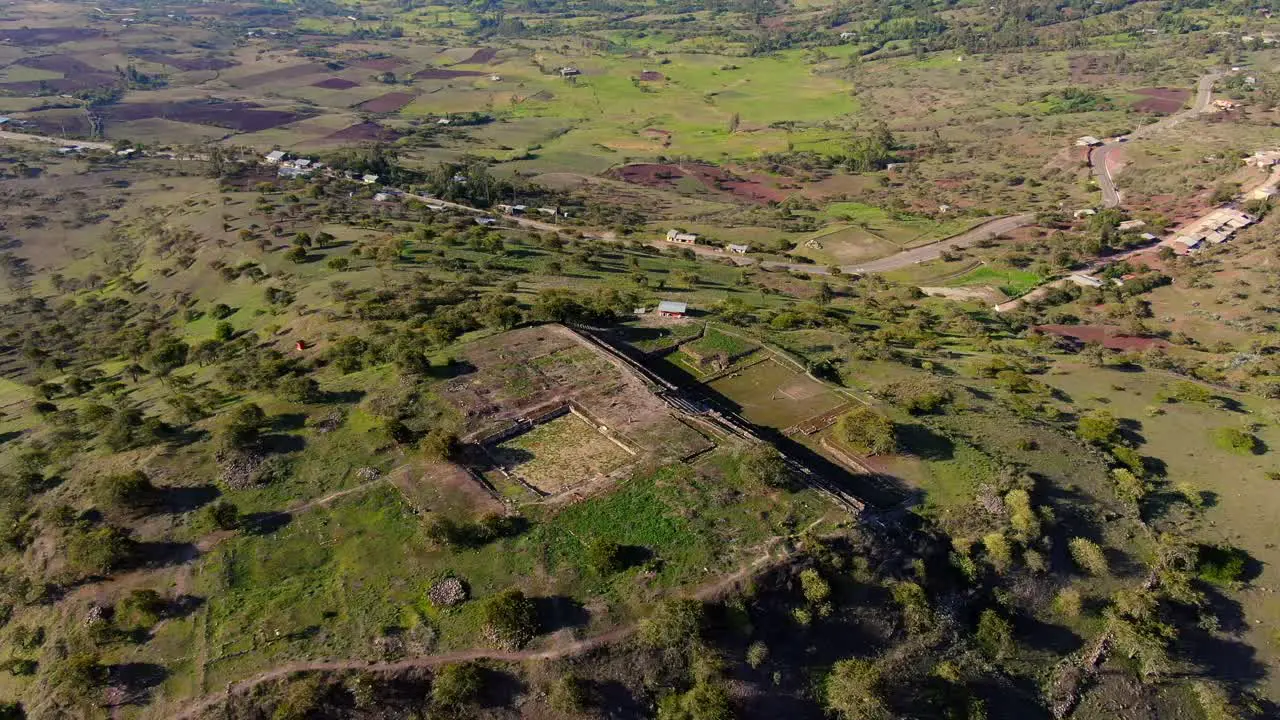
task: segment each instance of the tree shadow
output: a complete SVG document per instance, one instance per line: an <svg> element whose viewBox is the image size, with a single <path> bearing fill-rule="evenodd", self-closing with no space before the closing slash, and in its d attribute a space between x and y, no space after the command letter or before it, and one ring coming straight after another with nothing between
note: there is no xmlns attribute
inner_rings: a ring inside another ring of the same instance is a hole
<svg viewBox="0 0 1280 720"><path fill-rule="evenodd" d="M269 535L283 528L292 522L293 517L290 513L277 511L268 511L245 515L241 519L241 527L246 534L258 536Z"/></svg>
<svg viewBox="0 0 1280 720"><path fill-rule="evenodd" d="M1139 420L1128 418L1118 418L1119 433L1122 439L1128 444L1135 447L1147 443L1141 432L1143 425Z"/></svg>
<svg viewBox="0 0 1280 720"><path fill-rule="evenodd" d="M924 460L944 461L952 459L954 455L955 445L950 439L921 424L915 423L905 423L897 425L895 433L898 444L909 452Z"/></svg>
<svg viewBox="0 0 1280 720"><path fill-rule="evenodd" d="M306 446L306 439L298 435L279 433L261 436L258 443L263 452L270 454L286 454L302 451Z"/></svg>
<svg viewBox="0 0 1280 720"><path fill-rule="evenodd" d="M0 433L0 444L4 444L20 437L24 434L24 431L9 431L7 432Z"/></svg>
<svg viewBox="0 0 1280 720"><path fill-rule="evenodd" d="M571 597L563 596L543 596L532 598L540 628L546 633L552 633L566 628L583 627L590 621L590 614L581 603Z"/></svg>
<svg viewBox="0 0 1280 720"><path fill-rule="evenodd" d="M184 564L193 560L199 556L199 551L195 544L182 542L150 541L136 543L134 548L132 564L136 567L158 568Z"/></svg>
<svg viewBox="0 0 1280 720"><path fill-rule="evenodd" d="M1078 650L1083 644L1083 638L1068 628L1043 622L1030 616L1020 615L1015 618L1015 630L1023 645L1038 650L1050 652L1058 656L1064 656Z"/></svg>
<svg viewBox="0 0 1280 720"><path fill-rule="evenodd" d="M354 404L359 402L368 394L363 390L344 390L342 391L325 391L321 399L321 403L334 404Z"/></svg>
<svg viewBox="0 0 1280 720"><path fill-rule="evenodd" d="M170 676L170 671L162 665L151 663L124 663L108 667L108 684L121 689L125 692L125 696L112 706L131 705L141 705L149 700L152 690L163 683Z"/></svg>
<svg viewBox="0 0 1280 720"><path fill-rule="evenodd" d="M307 417L306 413L282 413L271 418L271 429L277 432L285 432L294 431L302 429L305 425Z"/></svg>
<svg viewBox="0 0 1280 720"><path fill-rule="evenodd" d="M217 487L209 484L189 487L165 487L157 489L157 505L161 511L172 514L178 514L193 511L211 502L221 494Z"/></svg>
<svg viewBox="0 0 1280 720"><path fill-rule="evenodd" d="M482 690L478 699L478 704L482 707L487 709L510 708L514 701L524 693L526 688L523 682L513 674L488 666L481 666L480 670Z"/></svg>

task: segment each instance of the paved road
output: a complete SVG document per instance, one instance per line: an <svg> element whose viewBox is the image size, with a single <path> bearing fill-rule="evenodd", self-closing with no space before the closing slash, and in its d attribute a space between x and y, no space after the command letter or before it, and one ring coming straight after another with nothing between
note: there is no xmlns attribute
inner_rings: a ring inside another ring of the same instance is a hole
<svg viewBox="0 0 1280 720"><path fill-rule="evenodd" d="M1104 208L1118 207L1123 199L1115 184L1109 157L1113 151L1127 142L1152 136L1177 126L1187 119L1207 112L1211 107L1213 85L1222 74L1216 72L1201 77L1198 82L1196 97L1192 107L1170 115L1153 123L1139 127L1133 132L1114 141L1092 149L1089 155L1089 160L1094 177L1101 190Z"/></svg>

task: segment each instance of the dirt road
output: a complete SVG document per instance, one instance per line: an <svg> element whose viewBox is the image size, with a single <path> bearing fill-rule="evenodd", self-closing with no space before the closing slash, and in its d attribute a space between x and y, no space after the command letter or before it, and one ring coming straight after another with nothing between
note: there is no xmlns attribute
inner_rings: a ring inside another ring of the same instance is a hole
<svg viewBox="0 0 1280 720"><path fill-rule="evenodd" d="M485 648L462 650L392 662L377 662L361 659L292 662L266 670L243 680L229 683L224 690L198 699L165 717L175 720L189 720L235 695L242 695L266 683L282 679L299 672L332 672L358 670L377 673L394 673L412 669L434 668L453 663L483 660L513 662L554 660L579 655L626 639L636 632L638 624L632 623L595 636L539 650L505 651ZM784 544L785 538L775 538L764 545L761 555L732 573L715 579L698 587L691 596L701 600L716 599L763 571L787 562L795 555L794 550Z"/></svg>
<svg viewBox="0 0 1280 720"><path fill-rule="evenodd" d="M967 231L935 243L903 251L894 255L857 265L847 266L841 269L847 273L873 273L886 272L937 259L945 251L968 247L984 240L991 239L1034 222L1034 214L1027 213L995 219Z"/></svg>
<svg viewBox="0 0 1280 720"><path fill-rule="evenodd" d="M58 145L59 146L76 146L91 149L110 151L114 151L114 146L109 143L79 140L70 140L49 136L37 135L4 131L0 131L0 140Z"/></svg>

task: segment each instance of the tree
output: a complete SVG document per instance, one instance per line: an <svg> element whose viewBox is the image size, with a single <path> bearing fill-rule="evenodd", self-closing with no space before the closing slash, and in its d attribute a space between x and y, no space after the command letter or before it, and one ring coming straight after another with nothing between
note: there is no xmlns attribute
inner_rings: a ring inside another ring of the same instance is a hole
<svg viewBox="0 0 1280 720"><path fill-rule="evenodd" d="M588 562L597 573L603 576L611 575L621 571L625 568L625 558L622 546L617 542L599 537L595 537L588 541L586 551Z"/></svg>
<svg viewBox="0 0 1280 720"><path fill-rule="evenodd" d="M504 591L488 599L483 605L481 614L486 635L496 644L502 647L516 649L524 646L537 634L539 627L535 605L520 590L512 588Z"/></svg>
<svg viewBox="0 0 1280 720"><path fill-rule="evenodd" d="M672 694L665 697L659 704L657 716L657 720L732 720L734 713L727 693L722 682L714 679L704 679L696 682L688 692L681 694Z"/></svg>
<svg viewBox="0 0 1280 720"><path fill-rule="evenodd" d="M214 330L214 339L220 342L225 342L231 340L234 336L234 328L229 322L221 321L216 324Z"/></svg>
<svg viewBox="0 0 1280 720"><path fill-rule="evenodd" d="M1012 563L1012 551L1007 539L1001 532L993 532L983 537L983 545L986 551L987 558L998 573L1003 573L1008 570Z"/></svg>
<svg viewBox="0 0 1280 720"><path fill-rule="evenodd" d="M419 444L419 448L426 459L439 461L455 459L461 449L461 444L456 434L446 430L438 428L430 430Z"/></svg>
<svg viewBox="0 0 1280 720"><path fill-rule="evenodd" d="M846 720L875 720L888 719L890 715L881 698L880 684L881 672L874 662L864 659L849 659L836 662L824 683L826 706Z"/></svg>
<svg viewBox="0 0 1280 720"><path fill-rule="evenodd" d="M483 688L483 677L477 664L471 662L450 664L443 666L433 679L431 691L431 698L434 705L443 708L458 708L469 704L475 700Z"/></svg>
<svg viewBox="0 0 1280 720"><path fill-rule="evenodd" d="M1236 454L1245 455L1260 454L1263 445L1255 435L1233 427L1224 427L1213 430L1211 434L1214 443L1220 448Z"/></svg>
<svg viewBox="0 0 1280 720"><path fill-rule="evenodd" d="M785 487L790 477L790 472L781 454L772 445L760 444L750 447L738 456L740 477L745 481L753 485L778 488Z"/></svg>
<svg viewBox="0 0 1280 720"><path fill-rule="evenodd" d="M260 438L261 431L267 427L269 423L263 410L255 403L244 403L233 408L218 431L220 445L229 449L250 449L257 445Z"/></svg>
<svg viewBox="0 0 1280 720"><path fill-rule="evenodd" d="M220 530L232 530L238 528L241 521L240 512L236 505L228 501L222 500L208 506L205 513L214 526Z"/></svg>
<svg viewBox="0 0 1280 720"><path fill-rule="evenodd" d="M859 406L843 417L838 424L839 437L856 451L869 455L891 453L897 448L896 431L894 422L870 407Z"/></svg>
<svg viewBox="0 0 1280 720"><path fill-rule="evenodd" d="M584 712L589 704L589 691L585 683L576 675L569 673L557 679L552 686L548 694L548 703L553 709L562 713L575 714Z"/></svg>
<svg viewBox="0 0 1280 720"><path fill-rule="evenodd" d="M1084 538L1072 538L1068 544L1070 554L1077 565L1087 573L1098 576L1106 575L1109 570L1108 562L1101 548L1095 543Z"/></svg>
<svg viewBox="0 0 1280 720"><path fill-rule="evenodd" d="M187 344L175 338L166 338L153 350L147 358L147 366L158 375L163 376L167 375L174 370L186 364L189 348Z"/></svg>
<svg viewBox="0 0 1280 720"><path fill-rule="evenodd" d="M324 397L317 381L309 376L301 375L288 375L280 380L277 384L277 391L282 398L299 403L315 403Z"/></svg>
<svg viewBox="0 0 1280 720"><path fill-rule="evenodd" d="M1119 421L1110 413L1104 410L1095 410L1086 414L1078 420L1076 431L1078 436L1084 441L1097 445L1110 445L1114 443L1119 434L1120 428Z"/></svg>
<svg viewBox="0 0 1280 720"><path fill-rule="evenodd" d="M641 622L639 629L639 638L646 646L656 649L683 649L700 639L704 613L704 608L701 602L693 599L673 598L661 602L652 614Z"/></svg>
<svg viewBox="0 0 1280 720"><path fill-rule="evenodd" d="M986 609L981 614L975 637L978 644L987 655L994 660L1001 660L1013 649L1014 645L1011 623L992 609Z"/></svg>
<svg viewBox="0 0 1280 720"><path fill-rule="evenodd" d="M127 530L108 525L92 529L72 532L66 543L66 550L69 567L83 575L105 575L118 568L130 560L136 547L136 543Z"/></svg>
<svg viewBox="0 0 1280 720"><path fill-rule="evenodd" d="M807 602L813 605L817 605L829 600L831 593L830 584L813 568L807 568L799 574L803 594Z"/></svg>
<svg viewBox="0 0 1280 720"><path fill-rule="evenodd" d="M168 602L155 591L150 589L135 589L128 596L117 603L116 608L116 622L131 622L138 627L148 628L157 624L168 608Z"/></svg>
<svg viewBox="0 0 1280 720"><path fill-rule="evenodd" d="M135 471L131 473L105 476L98 479L94 487L95 502L106 508L120 510L136 510L150 505L156 498L156 489L143 471Z"/></svg>
<svg viewBox="0 0 1280 720"><path fill-rule="evenodd" d="M306 262L308 258L308 254L306 248L299 246L294 246L285 253L285 258L296 264L300 264Z"/></svg>

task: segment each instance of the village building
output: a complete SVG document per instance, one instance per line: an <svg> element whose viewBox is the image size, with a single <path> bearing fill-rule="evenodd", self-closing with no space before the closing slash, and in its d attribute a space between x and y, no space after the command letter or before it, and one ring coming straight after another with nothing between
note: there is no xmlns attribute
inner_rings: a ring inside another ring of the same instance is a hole
<svg viewBox="0 0 1280 720"><path fill-rule="evenodd" d="M1141 220L1134 219L1121 222L1118 226L1118 229L1123 232L1127 231L1136 230L1145 227L1146 223Z"/></svg>
<svg viewBox="0 0 1280 720"><path fill-rule="evenodd" d="M737 244L730 244L725 247L730 252L738 254L745 254L749 251L749 246L745 245Z"/></svg>
<svg viewBox="0 0 1280 720"><path fill-rule="evenodd" d="M1244 161L1247 166L1262 168L1268 168L1280 164L1280 150L1261 151L1261 150L1248 157Z"/></svg>
<svg viewBox="0 0 1280 720"><path fill-rule="evenodd" d="M1068 280L1074 284L1086 287L1098 288L1104 286L1104 281L1097 277L1081 273L1069 275Z"/></svg>
<svg viewBox="0 0 1280 720"><path fill-rule="evenodd" d="M1098 146L1103 144L1099 138L1092 136L1082 136L1075 141L1075 146L1088 147Z"/></svg>
<svg viewBox="0 0 1280 720"><path fill-rule="evenodd" d="M1079 219L1085 217L1096 215L1096 211L1090 208L1086 208L1077 210L1073 214L1074 218Z"/></svg>
<svg viewBox="0 0 1280 720"><path fill-rule="evenodd" d="M378 182L380 176L371 174L366 174L361 177L361 182L366 185L370 185Z"/></svg>
<svg viewBox="0 0 1280 720"><path fill-rule="evenodd" d="M673 301L660 301L657 307L657 314L663 317L684 318L687 314L687 304L683 302Z"/></svg>
<svg viewBox="0 0 1280 720"><path fill-rule="evenodd" d="M276 150L266 154L264 157L264 161L270 164L278 164L282 162L287 155L284 151Z"/></svg>
<svg viewBox="0 0 1280 720"><path fill-rule="evenodd" d="M698 243L699 237L697 234L684 232L676 229L670 229L666 235L666 241L681 244L693 245Z"/></svg>
<svg viewBox="0 0 1280 720"><path fill-rule="evenodd" d="M559 73L561 77L572 77L580 75L581 71L575 67L569 66L559 68Z"/></svg>

